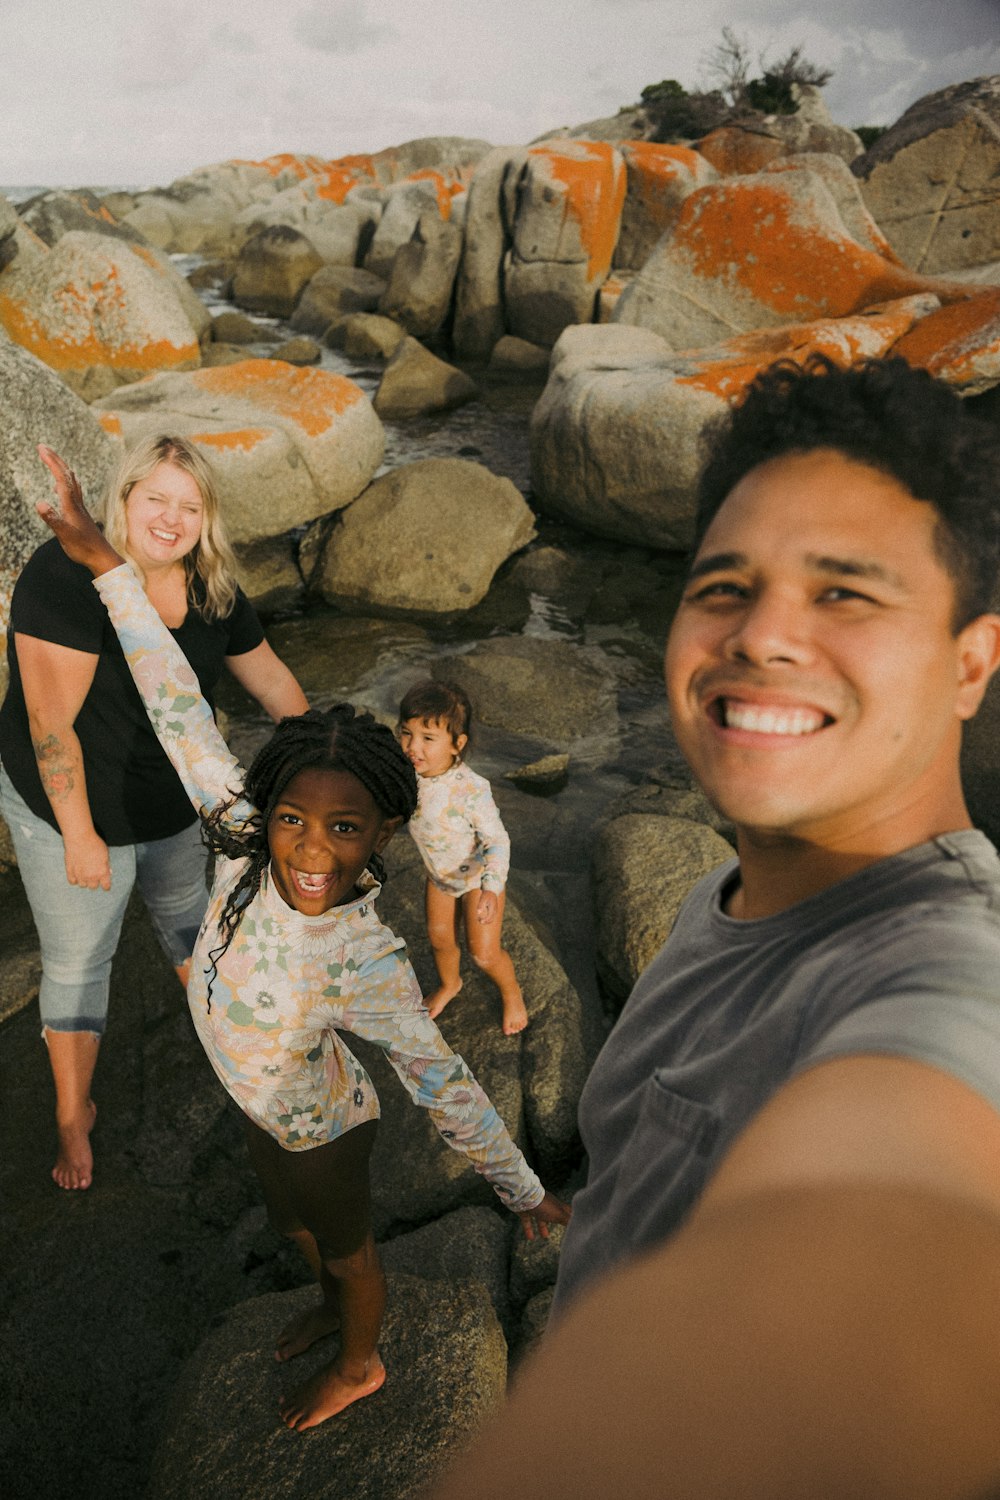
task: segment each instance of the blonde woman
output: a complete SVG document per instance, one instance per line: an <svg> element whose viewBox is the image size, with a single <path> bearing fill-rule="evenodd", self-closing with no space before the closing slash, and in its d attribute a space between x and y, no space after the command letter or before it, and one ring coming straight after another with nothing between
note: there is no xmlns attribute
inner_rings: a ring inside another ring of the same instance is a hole
<svg viewBox="0 0 1000 1500"><path fill-rule="evenodd" d="M86 1189L92 1181L91 1133L96 1114L90 1087L106 1020L111 965L132 885L138 881L159 939L183 983L207 900L204 851L194 810L154 734L87 570L69 561L54 540L33 553L14 588L8 637L10 686L0 714L0 808L10 830L41 943L43 970L40 991L41 1021L55 1086L58 1153L52 1176L62 1189ZM308 709L301 687L267 644L254 610L235 583L235 561L223 526L212 470L197 449L182 437L160 436L143 440L126 454L107 494L104 519L106 535L138 572L148 597L186 655L210 701L224 665L275 721Z"/></svg>

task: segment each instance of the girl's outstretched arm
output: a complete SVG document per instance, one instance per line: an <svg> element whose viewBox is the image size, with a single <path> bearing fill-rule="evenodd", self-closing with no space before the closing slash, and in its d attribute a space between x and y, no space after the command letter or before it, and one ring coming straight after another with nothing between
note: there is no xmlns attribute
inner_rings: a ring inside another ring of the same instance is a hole
<svg viewBox="0 0 1000 1500"><path fill-rule="evenodd" d="M55 534L69 557L91 570L155 733L196 809L205 815L221 804L234 803L227 821L241 826L254 810L244 801L237 801L243 773L219 732L193 669L146 595L136 575L105 538L84 507L81 488L75 475L54 451L40 444L38 453L54 477L58 505L39 503L36 509Z"/></svg>

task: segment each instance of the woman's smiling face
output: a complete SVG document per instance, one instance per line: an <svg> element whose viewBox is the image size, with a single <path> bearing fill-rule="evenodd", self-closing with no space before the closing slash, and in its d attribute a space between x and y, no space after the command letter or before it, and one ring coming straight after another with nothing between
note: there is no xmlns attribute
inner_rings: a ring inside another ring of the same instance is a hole
<svg viewBox="0 0 1000 1500"><path fill-rule="evenodd" d="M320 915L355 898L357 882L373 853L381 852L401 822L398 817L387 818L359 779L345 770L307 769L290 778L269 818L267 827L271 876L278 891L289 906L306 915Z"/></svg>
<svg viewBox="0 0 1000 1500"><path fill-rule="evenodd" d="M186 470L162 460L148 475L133 486L125 502L126 529L128 552L145 572L172 566L193 550L200 540L204 514L204 501L196 480Z"/></svg>

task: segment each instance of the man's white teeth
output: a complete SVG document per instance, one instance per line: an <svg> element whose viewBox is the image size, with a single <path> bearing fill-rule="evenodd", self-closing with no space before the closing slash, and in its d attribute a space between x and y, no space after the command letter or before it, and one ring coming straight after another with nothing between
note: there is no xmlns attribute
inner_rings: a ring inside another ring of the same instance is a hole
<svg viewBox="0 0 1000 1500"><path fill-rule="evenodd" d="M757 733L794 736L802 736L816 731L823 726L823 716L815 711L803 708L785 709L772 707L762 708L747 704L723 700L722 705L724 723L726 727Z"/></svg>
<svg viewBox="0 0 1000 1500"><path fill-rule="evenodd" d="M176 533L163 531L156 528L152 528L154 536L168 543L172 543L176 542L178 538Z"/></svg>
<svg viewBox="0 0 1000 1500"><path fill-rule="evenodd" d="M319 875L309 874L299 871L295 871L296 878L301 887L306 890L312 890L319 891L325 888L330 878L328 875Z"/></svg>

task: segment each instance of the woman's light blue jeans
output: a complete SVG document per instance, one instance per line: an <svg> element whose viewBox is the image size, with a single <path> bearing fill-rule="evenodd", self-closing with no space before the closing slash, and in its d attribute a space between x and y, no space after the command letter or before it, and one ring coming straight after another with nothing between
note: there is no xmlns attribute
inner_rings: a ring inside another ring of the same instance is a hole
<svg viewBox="0 0 1000 1500"><path fill-rule="evenodd" d="M43 1030L103 1034L107 1016L110 972L131 890L137 880L159 941L174 968L190 958L207 904L206 857L198 823L166 839L109 848L111 890L72 886L66 878L63 837L29 809L0 767L0 810L10 830L22 879L39 936L43 966L39 1002Z"/></svg>

